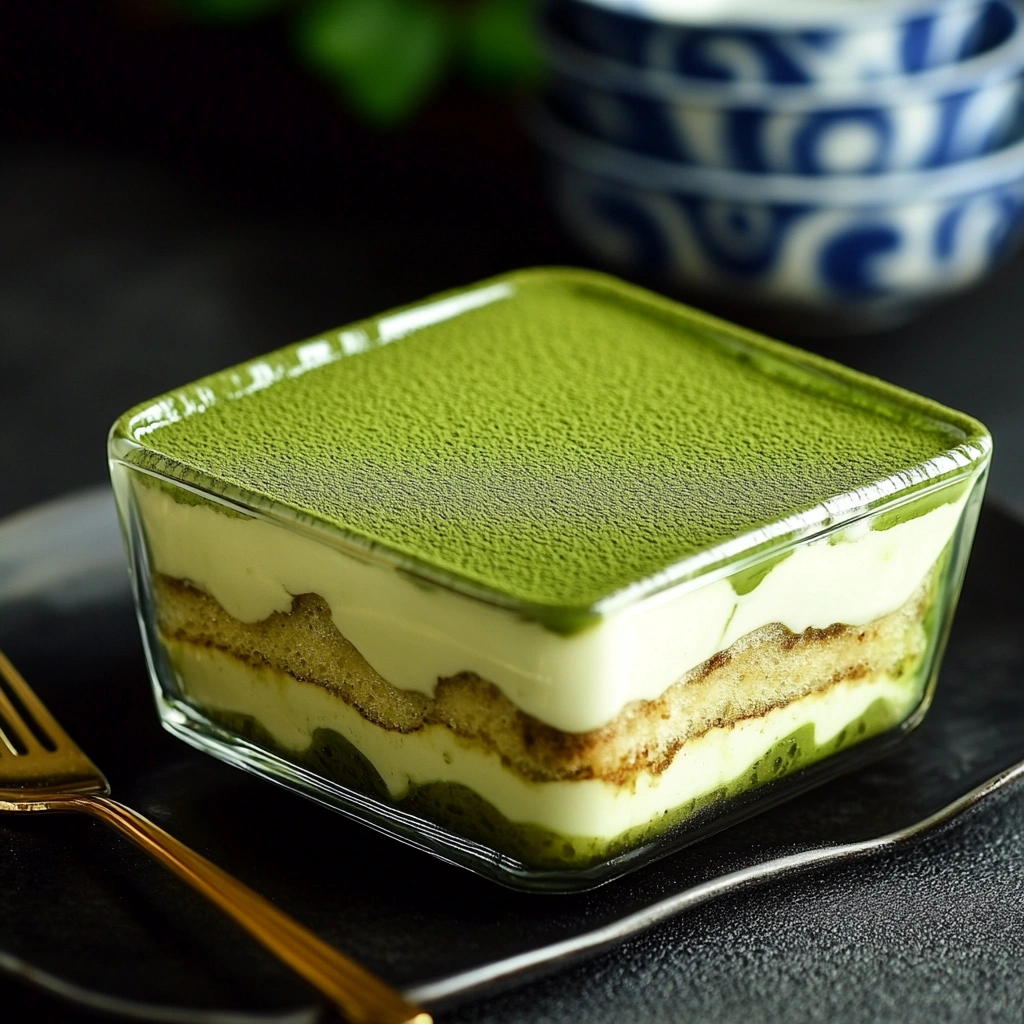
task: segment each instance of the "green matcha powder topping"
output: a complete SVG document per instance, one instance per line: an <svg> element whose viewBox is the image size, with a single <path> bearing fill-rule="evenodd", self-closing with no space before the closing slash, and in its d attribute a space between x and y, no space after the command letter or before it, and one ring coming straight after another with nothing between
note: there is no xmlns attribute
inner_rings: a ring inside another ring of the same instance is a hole
<svg viewBox="0 0 1024 1024"><path fill-rule="evenodd" d="M238 489L259 505L277 504L517 600L539 606L583 608L702 549L916 467L954 449L981 458L988 436L975 421L843 368L761 338L601 275L577 271L523 271L317 338L198 382L124 415L113 433L143 446L129 460L211 491Z"/></svg>

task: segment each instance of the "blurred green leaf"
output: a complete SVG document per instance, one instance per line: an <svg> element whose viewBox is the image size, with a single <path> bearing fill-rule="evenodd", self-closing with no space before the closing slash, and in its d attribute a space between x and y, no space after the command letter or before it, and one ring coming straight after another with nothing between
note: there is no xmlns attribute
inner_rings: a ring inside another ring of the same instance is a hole
<svg viewBox="0 0 1024 1024"><path fill-rule="evenodd" d="M381 124L395 123L407 116L424 101L443 73L451 50L453 33L449 14L438 3L427 0L319 0L298 14L295 40L300 55L309 67L333 83L361 114Z"/></svg>
<svg viewBox="0 0 1024 1024"><path fill-rule="evenodd" d="M235 24L260 17L282 7L289 0L174 0L174 5L184 14L195 19L217 24Z"/></svg>
<svg viewBox="0 0 1024 1024"><path fill-rule="evenodd" d="M539 7L539 0L478 0L466 15L464 42L467 71L477 80L488 84L501 85L516 84L532 80L538 76L542 65L536 30L536 24Z"/></svg>

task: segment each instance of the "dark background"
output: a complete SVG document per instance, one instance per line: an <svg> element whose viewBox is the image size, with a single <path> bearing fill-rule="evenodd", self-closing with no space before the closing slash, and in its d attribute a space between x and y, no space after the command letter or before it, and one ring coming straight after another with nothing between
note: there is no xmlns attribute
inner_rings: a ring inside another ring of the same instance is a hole
<svg viewBox="0 0 1024 1024"><path fill-rule="evenodd" d="M547 217L538 162L522 130L513 100L474 90L456 80L406 126L386 131L362 125L328 89L296 67L279 21L228 29L130 21L98 1L6 0L0 7L0 130L5 145L0 170L0 245L3 255L0 444L0 514L104 477L104 433L117 414L146 397L255 354L430 293L528 264L579 262Z"/></svg>
<svg viewBox="0 0 1024 1024"><path fill-rule="evenodd" d="M366 127L293 63L279 22L221 30L137 19L100 0L3 0L0 17L0 516L105 478L105 430L125 407L212 370L352 319L519 266L588 261L562 238L545 205L542 166L523 130L516 101L453 81L407 126L388 133ZM851 880L832 876L777 884L767 902L733 897L567 975L460 1011L451 1021L686 1020L1024 1020L1024 991L1000 967L1008 953L1024 958L1024 871L1019 794L979 832L965 825L923 848L881 859L857 875L855 906L873 940L856 948L812 898L831 885L839 899ZM997 448L990 493L1024 507L1024 409L1019 398L1024 334L1024 262L1019 258L976 291L936 308L911 325L869 338L804 344L979 415L994 432ZM6 1020L87 1020L86 1016L0 979L0 1015ZM818 949L821 969L795 977L787 967L797 951L805 965ZM958 887L972 894L969 909L949 901Z"/></svg>
<svg viewBox="0 0 1024 1024"><path fill-rule="evenodd" d="M456 75L408 124L388 131L367 127L344 108L332 91L296 66L280 19L224 29L129 16L112 0L5 0L0 6L0 435L0 515L105 477L103 441L108 424L128 406L215 369L396 304L523 265L589 262L561 236L546 206L541 162L524 133L517 97L471 88ZM910 326L869 338L805 344L984 418L998 441L991 491L1024 503L1024 409L1018 399L1024 308L1019 292L1024 262L1019 258L979 290L935 309Z"/></svg>

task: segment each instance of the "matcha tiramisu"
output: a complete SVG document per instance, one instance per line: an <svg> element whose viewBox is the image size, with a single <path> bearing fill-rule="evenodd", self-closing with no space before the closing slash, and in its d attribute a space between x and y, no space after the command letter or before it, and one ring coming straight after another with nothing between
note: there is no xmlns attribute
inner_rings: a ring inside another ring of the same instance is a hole
<svg viewBox="0 0 1024 1024"><path fill-rule="evenodd" d="M581 270L517 272L331 332L199 381L127 412L111 431L110 455L165 723L176 733L229 759L274 776L454 860L518 881L604 877L638 848L666 848L796 778L807 781L835 754L847 757L913 725L927 704L970 542L991 445L984 427L964 415L609 278Z"/></svg>

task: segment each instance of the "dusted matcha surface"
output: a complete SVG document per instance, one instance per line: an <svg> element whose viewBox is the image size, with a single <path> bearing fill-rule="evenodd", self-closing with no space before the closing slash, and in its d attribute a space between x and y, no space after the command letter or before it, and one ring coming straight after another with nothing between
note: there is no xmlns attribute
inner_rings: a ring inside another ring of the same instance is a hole
<svg viewBox="0 0 1024 1024"><path fill-rule="evenodd" d="M527 603L582 608L704 549L900 473L907 488L938 474L921 466L957 450L940 468L949 473L988 452L985 429L971 419L814 357L759 338L610 278L581 271L522 271L313 339L211 377L133 410L116 423L114 433L143 447L126 455L133 463L213 491L237 489L260 503L271 502Z"/></svg>

